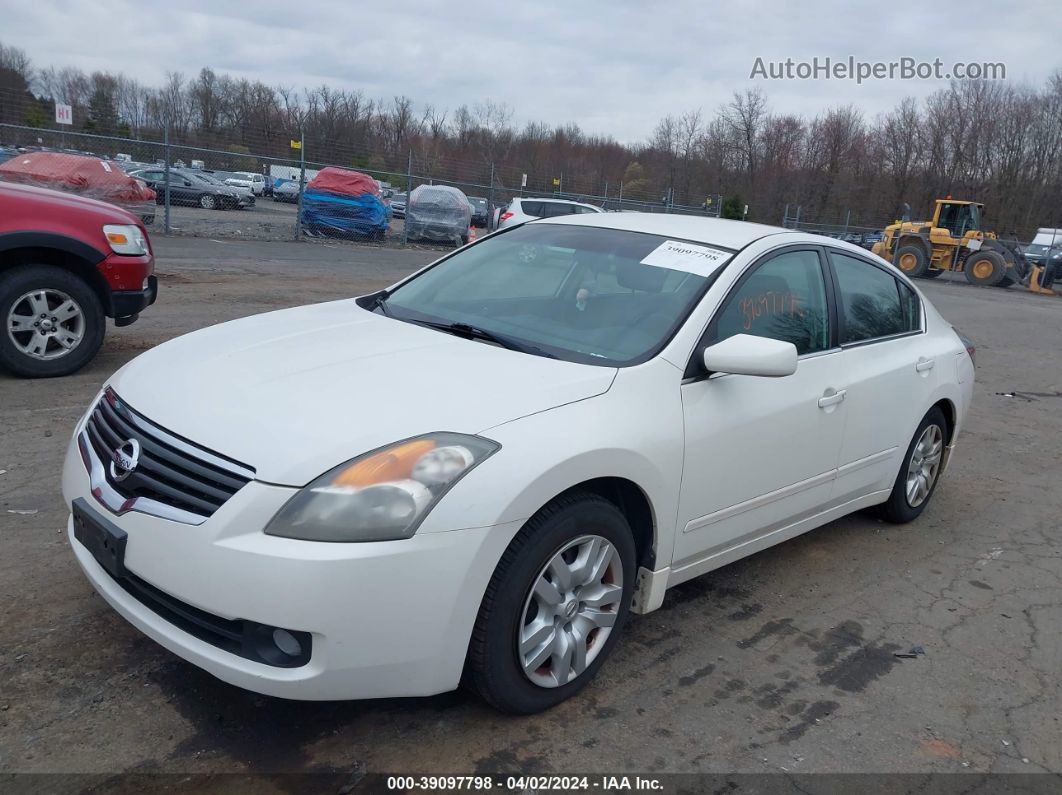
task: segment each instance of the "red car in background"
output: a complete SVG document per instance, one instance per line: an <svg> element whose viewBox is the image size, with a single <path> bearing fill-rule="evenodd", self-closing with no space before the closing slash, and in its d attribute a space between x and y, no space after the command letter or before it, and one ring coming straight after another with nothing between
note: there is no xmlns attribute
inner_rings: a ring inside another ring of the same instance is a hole
<svg viewBox="0 0 1062 795"><path fill-rule="evenodd" d="M0 180L0 323L0 366L22 377L64 376L81 368L98 352L103 340L107 316L114 319L116 327L131 324L158 296L151 244L141 218L115 205L65 192Z"/></svg>
<svg viewBox="0 0 1062 795"><path fill-rule="evenodd" d="M96 199L116 205L138 216L146 225L154 222L156 208L156 193L143 181L125 173L117 162L93 156L51 151L31 151L18 154L0 164L0 180L15 182L70 192L88 198Z"/></svg>

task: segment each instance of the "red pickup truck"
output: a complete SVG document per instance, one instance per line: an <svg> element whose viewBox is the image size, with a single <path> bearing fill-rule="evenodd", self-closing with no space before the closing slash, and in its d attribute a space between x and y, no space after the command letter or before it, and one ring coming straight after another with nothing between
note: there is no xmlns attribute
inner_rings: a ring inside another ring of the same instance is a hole
<svg viewBox="0 0 1062 795"><path fill-rule="evenodd" d="M59 191L0 181L0 321L5 325L0 335L0 365L18 375L30 377L64 376L81 368L96 354L102 344L107 316L114 319L116 327L134 323L140 312L155 301L157 290L153 254L147 233L140 219L115 205Z"/></svg>

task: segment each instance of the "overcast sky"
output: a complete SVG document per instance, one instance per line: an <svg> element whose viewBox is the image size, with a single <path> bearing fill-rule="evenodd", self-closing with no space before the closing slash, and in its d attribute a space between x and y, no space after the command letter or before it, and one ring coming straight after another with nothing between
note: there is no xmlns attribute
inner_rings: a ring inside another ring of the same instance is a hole
<svg viewBox="0 0 1062 795"><path fill-rule="evenodd" d="M490 98L511 105L516 123L539 119L558 124L575 121L587 132L608 133L627 143L647 138L659 117L699 107L711 113L737 90L762 86L773 110L811 115L830 105L853 103L871 117L907 95L922 96L946 84L943 80L913 81L749 80L757 56L772 61L832 58L891 61L906 55L924 61L1004 61L1009 82L1040 83L1062 64L1062 4L1057 0L903 4L767 0L746 3L669 0L654 3L623 0L546 0L490 2L263 0L229 2L222 0L47 0L12 3L4 12L0 40L24 48L38 66L77 66L83 69L121 71L155 85L172 69L192 76L203 66L236 76L296 87L321 85L359 89L373 99L405 93L418 104L450 108Z"/></svg>

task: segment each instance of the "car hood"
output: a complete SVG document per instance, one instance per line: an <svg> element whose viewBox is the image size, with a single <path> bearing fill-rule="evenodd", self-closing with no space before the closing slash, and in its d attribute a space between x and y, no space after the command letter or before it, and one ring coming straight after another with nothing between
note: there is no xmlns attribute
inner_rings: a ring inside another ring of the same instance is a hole
<svg viewBox="0 0 1062 795"><path fill-rule="evenodd" d="M478 433L505 422L608 391L617 370L567 362L511 351L491 344L463 339L366 311L350 299L258 315L214 326L171 340L135 358L108 382L125 403L168 431L254 468L260 481L299 487L348 459L392 442L432 431Z"/></svg>

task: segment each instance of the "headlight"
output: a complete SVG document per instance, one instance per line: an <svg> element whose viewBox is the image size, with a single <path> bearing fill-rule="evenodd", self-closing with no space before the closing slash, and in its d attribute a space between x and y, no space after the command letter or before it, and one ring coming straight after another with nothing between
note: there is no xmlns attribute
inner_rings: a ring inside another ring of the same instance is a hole
<svg viewBox="0 0 1062 795"><path fill-rule="evenodd" d="M113 252L124 255L143 255L148 253L147 243L143 233L136 225L104 225L103 231Z"/></svg>
<svg viewBox="0 0 1062 795"><path fill-rule="evenodd" d="M326 473L302 489L283 506L265 528L267 534L312 541L357 542L403 539L412 536L423 519L444 494L465 474L497 450L500 445L488 439L456 433L434 433L397 443L356 458Z"/></svg>

